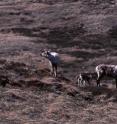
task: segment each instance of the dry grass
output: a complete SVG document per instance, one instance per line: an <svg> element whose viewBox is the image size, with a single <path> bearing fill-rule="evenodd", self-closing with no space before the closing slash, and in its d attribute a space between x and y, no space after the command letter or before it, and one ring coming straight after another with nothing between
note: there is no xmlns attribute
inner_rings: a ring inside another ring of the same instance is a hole
<svg viewBox="0 0 117 124"><path fill-rule="evenodd" d="M75 83L76 81L76 74L85 71L94 71L95 66L101 63L116 64L117 57L116 56L117 52L116 31L117 20L116 16L117 10L117 4L109 1L96 1L92 0L88 1L84 0L63 0L44 0L39 2L38 0L6 0L4 1L0 1L0 69L0 75L5 75L10 79L10 83L4 88L0 86L0 123L3 124L116 124L117 120L117 103L117 91L115 88L115 84L110 80L103 80L100 88L97 88L95 81L92 82L92 86L79 88ZM61 58L61 62L57 78L52 77L49 70L48 61L44 59L40 56L40 51L45 48L54 50L60 53Z"/></svg>

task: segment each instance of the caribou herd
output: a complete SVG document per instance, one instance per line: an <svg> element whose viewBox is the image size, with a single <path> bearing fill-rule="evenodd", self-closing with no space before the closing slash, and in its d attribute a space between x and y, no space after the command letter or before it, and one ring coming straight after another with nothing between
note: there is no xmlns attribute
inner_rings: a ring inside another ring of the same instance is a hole
<svg viewBox="0 0 117 124"><path fill-rule="evenodd" d="M87 84L87 82L90 86L90 81L94 79L95 81L96 79L97 86L100 87L100 83L103 78L105 77L109 77L115 79L116 87L117 89L117 65L103 64L101 64L97 66L96 65L94 73L80 73L77 77L78 86L79 85Z"/></svg>
<svg viewBox="0 0 117 124"><path fill-rule="evenodd" d="M115 79L116 85L116 89L117 87L117 65L105 64L98 64L100 65L96 66L93 73L91 72L87 72L81 73L78 75L77 76L77 82L78 86L85 85L86 85L86 84L90 86L91 84L91 80L96 80L97 86L98 87L100 87L100 83L104 76L105 77L110 77ZM46 51L46 50L42 52L41 55L43 57L44 57L49 60L50 66L51 67L50 70L51 70L50 73L55 77L57 77L57 69L60 62L59 54L55 52Z"/></svg>
<svg viewBox="0 0 117 124"><path fill-rule="evenodd" d="M89 86L91 85L91 81L94 80L96 80L97 86L98 87L100 87L100 83L104 76L105 77L110 77L114 79L115 79L116 85L116 89L117 87L117 65L105 64L98 64L100 65L96 66L93 73L91 72L84 72L77 75L77 84L78 86L89 85ZM60 57L58 53L57 52L53 52L45 50L41 52L41 56L47 59L48 60L49 60L50 67L50 71L51 75L52 75L56 78L58 74L58 67L60 63ZM7 78L3 77L2 76L0 83L4 88L8 82L9 84L9 79L6 77Z"/></svg>

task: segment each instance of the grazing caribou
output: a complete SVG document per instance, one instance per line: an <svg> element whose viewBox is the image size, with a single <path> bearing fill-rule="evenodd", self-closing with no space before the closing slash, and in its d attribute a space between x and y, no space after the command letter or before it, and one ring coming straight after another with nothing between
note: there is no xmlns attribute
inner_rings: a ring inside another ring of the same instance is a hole
<svg viewBox="0 0 117 124"><path fill-rule="evenodd" d="M47 58L49 61L51 68L51 74L55 76L56 78L57 76L57 69L60 62L59 58L59 54L55 52L45 51L41 53L41 56Z"/></svg>
<svg viewBox="0 0 117 124"><path fill-rule="evenodd" d="M97 74L97 86L100 86L100 82L103 77L105 76L114 78L116 82L116 89L117 87L117 65L111 65L105 64L101 64L97 66L96 66L95 70Z"/></svg>
<svg viewBox="0 0 117 124"><path fill-rule="evenodd" d="M90 82L92 79L96 79L96 73L84 72L85 73L80 73L77 77L77 82L79 86L84 85L82 84L87 84L88 82L88 85L91 85Z"/></svg>

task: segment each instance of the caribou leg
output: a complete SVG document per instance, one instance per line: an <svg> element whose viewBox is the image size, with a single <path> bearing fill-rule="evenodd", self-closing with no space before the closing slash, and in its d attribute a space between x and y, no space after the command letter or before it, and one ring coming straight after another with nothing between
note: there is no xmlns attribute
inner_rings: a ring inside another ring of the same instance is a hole
<svg viewBox="0 0 117 124"><path fill-rule="evenodd" d="M91 79L87 79L88 85L90 86L91 85L90 80Z"/></svg>
<svg viewBox="0 0 117 124"><path fill-rule="evenodd" d="M53 72L52 70L54 77L57 77L57 64L52 63L52 64Z"/></svg>
<svg viewBox="0 0 117 124"><path fill-rule="evenodd" d="M54 76L57 77L57 65L55 63L54 68Z"/></svg>
<svg viewBox="0 0 117 124"><path fill-rule="evenodd" d="M104 75L104 73L103 73L99 75L98 74L97 82L97 86L100 87L100 82Z"/></svg>

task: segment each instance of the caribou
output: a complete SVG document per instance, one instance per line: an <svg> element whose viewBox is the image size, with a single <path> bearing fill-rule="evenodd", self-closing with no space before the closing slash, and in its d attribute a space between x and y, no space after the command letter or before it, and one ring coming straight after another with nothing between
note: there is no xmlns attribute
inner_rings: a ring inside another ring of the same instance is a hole
<svg viewBox="0 0 117 124"><path fill-rule="evenodd" d="M91 80L96 79L96 73L88 72L82 72L84 73L80 73L77 77L77 80L78 86L81 86L85 84L86 85L87 83L90 87L91 83Z"/></svg>
<svg viewBox="0 0 117 124"><path fill-rule="evenodd" d="M59 55L57 52L52 52L44 50L41 54L41 56L47 58L49 60L50 66L51 67L50 70L51 74L55 76L56 78L57 76L57 72L58 66L60 62Z"/></svg>
<svg viewBox="0 0 117 124"><path fill-rule="evenodd" d="M99 87L100 86L100 82L101 80L104 76L109 77L111 77L115 79L116 83L116 89L117 87L117 65L111 65L105 64L101 64L97 66L96 66L95 70L97 74L97 86Z"/></svg>

